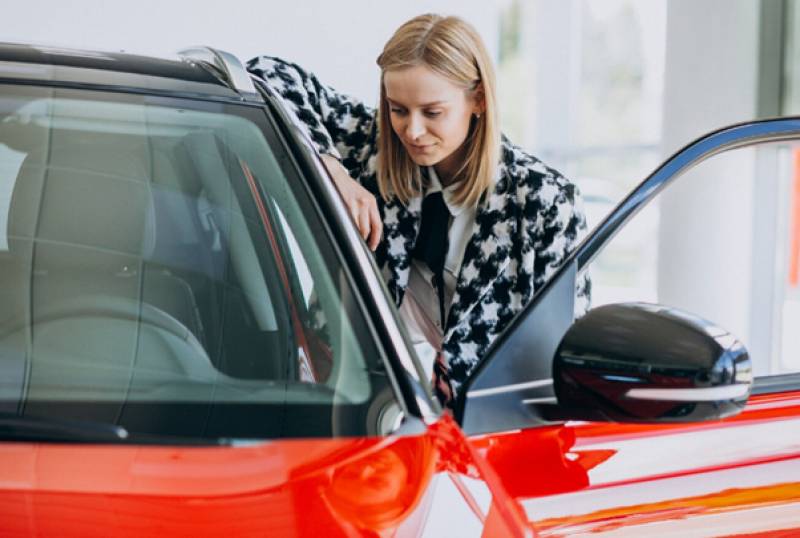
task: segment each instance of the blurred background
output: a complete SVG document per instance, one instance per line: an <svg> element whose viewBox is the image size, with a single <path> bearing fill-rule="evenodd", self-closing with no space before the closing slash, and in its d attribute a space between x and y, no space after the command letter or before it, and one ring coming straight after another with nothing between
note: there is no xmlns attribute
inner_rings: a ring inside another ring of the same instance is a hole
<svg viewBox="0 0 800 538"><path fill-rule="evenodd" d="M318 75L323 82L375 105L380 75L374 61L388 36L406 19L424 12L455 14L467 19L479 30L496 62L504 130L511 139L575 181L583 192L589 224L594 225L669 155L704 132L732 123L762 117L800 113L800 42L798 38L800 7L797 0L410 0L392 3L363 0L239 1L235 5L189 0L121 2L29 0L6 6L0 40L168 56L189 45L207 44L229 51L244 59L259 54L278 55L297 62ZM595 304L625 300L648 300L682 308L718 322L747 344L759 375L800 371L800 289L797 284L800 235L800 157L792 145L774 145L755 149L737 150L709 160L674 184L608 247L592 267Z"/></svg>

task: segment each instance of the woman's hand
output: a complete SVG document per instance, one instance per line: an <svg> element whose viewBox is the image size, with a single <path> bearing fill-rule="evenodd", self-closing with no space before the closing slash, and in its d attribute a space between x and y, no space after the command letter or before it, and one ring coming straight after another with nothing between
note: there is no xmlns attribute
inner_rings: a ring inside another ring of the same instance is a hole
<svg viewBox="0 0 800 538"><path fill-rule="evenodd" d="M359 231L371 250L376 250L382 234L382 223L375 197L351 177L340 161L329 155L321 155L322 160L332 177L335 185L343 199Z"/></svg>

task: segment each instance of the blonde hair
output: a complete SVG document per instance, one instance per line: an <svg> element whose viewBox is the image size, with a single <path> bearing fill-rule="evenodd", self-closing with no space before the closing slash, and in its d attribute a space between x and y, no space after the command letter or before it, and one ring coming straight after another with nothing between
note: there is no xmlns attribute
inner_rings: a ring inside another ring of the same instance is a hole
<svg viewBox="0 0 800 538"><path fill-rule="evenodd" d="M390 111L382 76L388 71L423 65L467 91L482 93L483 113L473 121L466 142L468 146L465 160L457 172L456 177L462 176L454 191L454 201L460 205L476 207L482 195L493 187L494 175L499 162L500 138L495 89L495 78L491 60L479 35L471 25L457 17L426 14L415 17L404 24L392 35L376 62L382 70L378 122L379 135L378 139L377 176L381 195L387 200L392 194L405 204L409 199L422 193L424 186L419 167L413 162L391 125Z"/></svg>

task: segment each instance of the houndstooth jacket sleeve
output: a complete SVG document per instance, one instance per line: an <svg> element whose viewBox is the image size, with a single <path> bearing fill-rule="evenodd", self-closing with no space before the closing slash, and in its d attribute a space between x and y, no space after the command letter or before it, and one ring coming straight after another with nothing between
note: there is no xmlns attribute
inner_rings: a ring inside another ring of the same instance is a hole
<svg viewBox="0 0 800 538"><path fill-rule="evenodd" d="M376 153L376 131L375 110L352 98L324 85L313 75L297 65L275 57L261 56L251 59L247 64L247 69L284 100L288 109L295 113L299 126L303 127L319 153L332 155L340 159L353 177L358 179L370 158Z"/></svg>

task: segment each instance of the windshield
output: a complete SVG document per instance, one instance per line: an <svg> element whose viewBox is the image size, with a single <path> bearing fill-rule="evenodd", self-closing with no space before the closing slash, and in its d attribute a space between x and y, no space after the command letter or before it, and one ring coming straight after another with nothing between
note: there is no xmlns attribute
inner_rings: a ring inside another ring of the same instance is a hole
<svg viewBox="0 0 800 538"><path fill-rule="evenodd" d="M120 425L131 442L170 437L221 442L225 440L378 434L372 401L395 406L380 355L321 222L260 108L64 89L0 85L0 415Z"/></svg>

